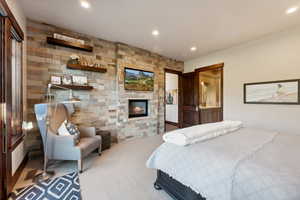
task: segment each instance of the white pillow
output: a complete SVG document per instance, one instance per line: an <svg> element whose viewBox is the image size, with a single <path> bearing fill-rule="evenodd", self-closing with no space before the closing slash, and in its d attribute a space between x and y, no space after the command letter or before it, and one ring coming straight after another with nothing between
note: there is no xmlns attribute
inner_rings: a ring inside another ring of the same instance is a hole
<svg viewBox="0 0 300 200"><path fill-rule="evenodd" d="M67 121L65 120L61 125L58 130L58 135L63 136L70 136L71 135L67 129L66 126Z"/></svg>
<svg viewBox="0 0 300 200"><path fill-rule="evenodd" d="M80 140L80 133L76 125L75 125L71 123L66 120L61 124L61 125L58 130L58 135L61 136L73 136L75 140L75 143L78 144Z"/></svg>

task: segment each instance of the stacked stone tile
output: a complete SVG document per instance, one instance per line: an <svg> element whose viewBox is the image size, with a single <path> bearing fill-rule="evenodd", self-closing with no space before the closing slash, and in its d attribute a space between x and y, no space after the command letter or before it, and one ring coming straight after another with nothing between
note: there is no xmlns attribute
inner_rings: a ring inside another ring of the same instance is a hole
<svg viewBox="0 0 300 200"><path fill-rule="evenodd" d="M34 104L44 102L44 94L51 75L57 75L61 76L65 74L78 75L84 75L88 77L89 84L95 88L91 91L74 91L74 94L80 98L82 102L76 105L76 112L72 118L74 122L81 125L92 126L111 131L115 140L123 140L134 137L155 135L164 132L164 68L183 71L183 62L167 58L151 52L124 44L107 41L68 30L28 19L27 28L27 116L28 120L35 121L33 109ZM155 72L155 77L154 92L126 91L124 88L124 67L128 67ZM82 39L88 44L94 47L93 53L47 44L46 38L54 33L59 33ZM72 54L81 55L95 60L102 65L107 68L107 73L100 73L67 69L66 64ZM144 118L134 119L128 119L128 99L132 98L149 99L149 116ZM28 133L27 140L28 145L33 149L39 149L41 142L37 128ZM62 100L67 98L68 92L61 90L52 90L56 95L57 101Z"/></svg>

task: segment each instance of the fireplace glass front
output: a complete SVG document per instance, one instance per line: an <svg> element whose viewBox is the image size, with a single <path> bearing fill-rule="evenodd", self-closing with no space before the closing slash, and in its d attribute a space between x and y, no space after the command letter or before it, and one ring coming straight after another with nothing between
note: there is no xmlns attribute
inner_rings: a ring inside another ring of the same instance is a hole
<svg viewBox="0 0 300 200"><path fill-rule="evenodd" d="M128 107L129 113L129 118L141 117L148 116L148 100L143 100L137 99L131 100L133 99L129 100L129 109Z"/></svg>

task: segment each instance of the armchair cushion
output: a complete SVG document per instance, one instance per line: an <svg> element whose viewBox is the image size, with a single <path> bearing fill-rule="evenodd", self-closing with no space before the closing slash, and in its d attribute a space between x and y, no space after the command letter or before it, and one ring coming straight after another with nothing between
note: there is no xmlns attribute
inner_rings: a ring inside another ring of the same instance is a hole
<svg viewBox="0 0 300 200"><path fill-rule="evenodd" d="M81 138L88 137L92 137L96 136L96 131L95 127L85 127L79 126L80 136Z"/></svg>
<svg viewBox="0 0 300 200"><path fill-rule="evenodd" d="M48 159L63 160L77 160L81 158L81 153L79 148L77 148L76 143L75 137L71 135L67 136L62 136L56 135L50 132L49 131L47 142L47 146L48 150L47 153Z"/></svg>
<svg viewBox="0 0 300 200"><path fill-rule="evenodd" d="M57 136L55 137L55 141L57 146L67 147L71 148L69 147L74 147L76 144L76 138L75 140L74 136L70 135L71 136Z"/></svg>
<svg viewBox="0 0 300 200"><path fill-rule="evenodd" d="M100 148L101 148L101 137L99 136L95 136L91 137L87 137L81 138L80 143L76 146L79 147L81 152L81 156L84 157L86 156L94 150Z"/></svg>

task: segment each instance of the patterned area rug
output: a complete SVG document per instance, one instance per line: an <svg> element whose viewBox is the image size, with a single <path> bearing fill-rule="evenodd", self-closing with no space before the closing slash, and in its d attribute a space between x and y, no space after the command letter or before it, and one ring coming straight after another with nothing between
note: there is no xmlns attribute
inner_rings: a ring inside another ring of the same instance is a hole
<svg viewBox="0 0 300 200"><path fill-rule="evenodd" d="M11 199L16 200L81 200L81 194L80 190L79 177L77 172L75 172L56 178L47 180L24 188L16 191L11 195Z"/></svg>

